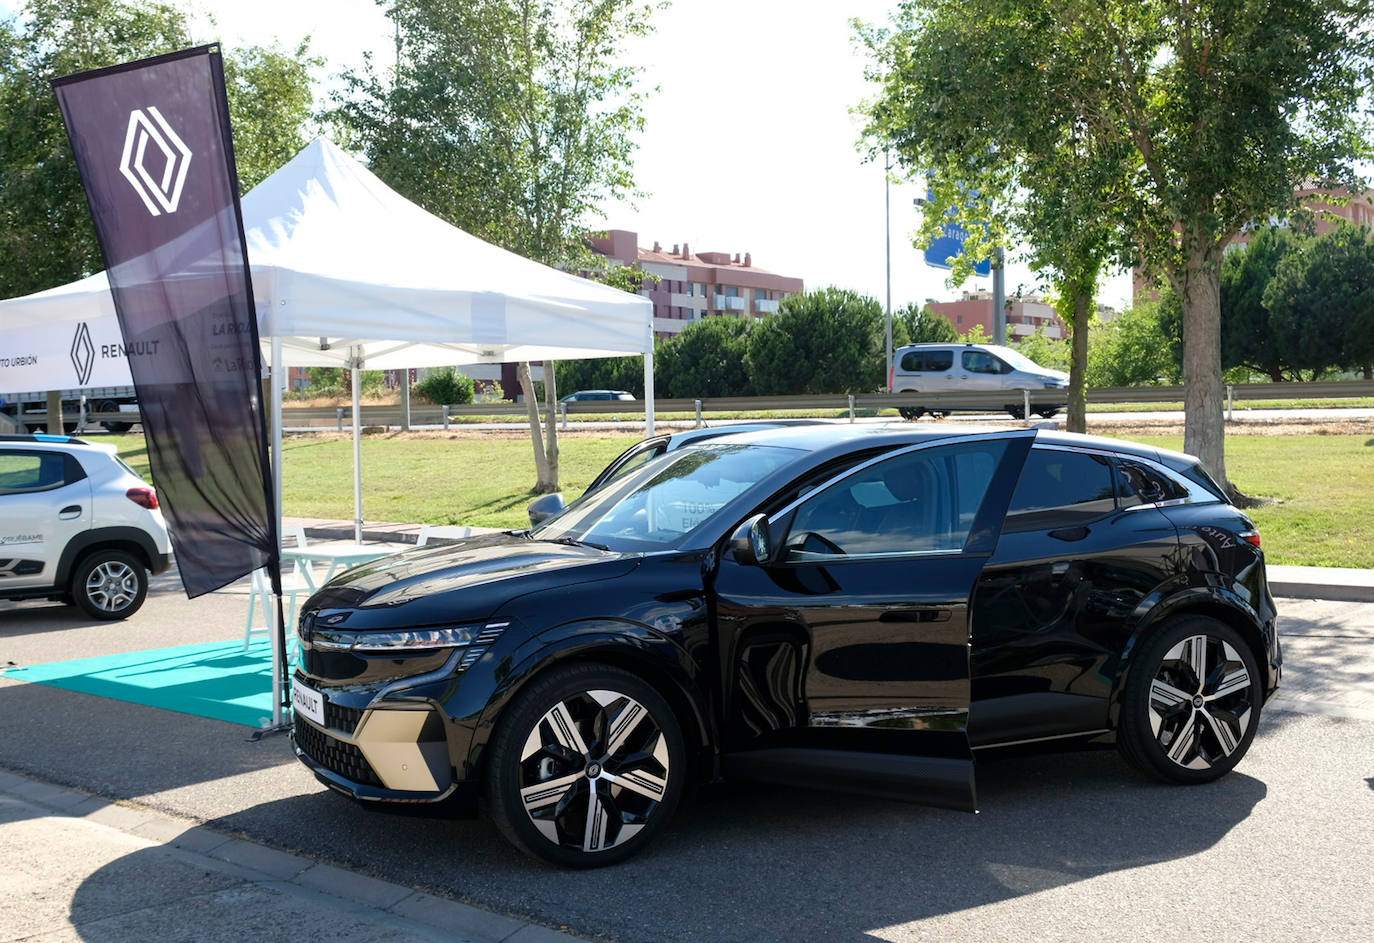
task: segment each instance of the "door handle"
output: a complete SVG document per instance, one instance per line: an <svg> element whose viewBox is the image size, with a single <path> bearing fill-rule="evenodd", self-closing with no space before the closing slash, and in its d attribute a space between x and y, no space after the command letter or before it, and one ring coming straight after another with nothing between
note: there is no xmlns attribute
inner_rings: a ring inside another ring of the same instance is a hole
<svg viewBox="0 0 1374 943"><path fill-rule="evenodd" d="M80 517L82 513L82 508L78 505L70 505L63 508L59 513L59 519L68 520Z"/></svg>

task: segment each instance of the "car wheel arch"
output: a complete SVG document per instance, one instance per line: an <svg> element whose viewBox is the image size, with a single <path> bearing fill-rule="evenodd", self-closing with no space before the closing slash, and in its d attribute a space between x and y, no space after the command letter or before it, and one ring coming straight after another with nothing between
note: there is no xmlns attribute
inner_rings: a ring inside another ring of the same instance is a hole
<svg viewBox="0 0 1374 943"><path fill-rule="evenodd" d="M1268 690L1272 682L1266 643L1257 614L1243 599L1219 589L1199 587L1167 598L1150 610L1146 617L1138 623L1122 652L1113 683L1108 715L1110 727L1115 730L1119 723L1121 704L1130 667L1132 653L1140 649L1148 636L1179 618L1190 616L1201 616L1214 619L1236 630L1245 641L1265 678L1263 690Z"/></svg>
<svg viewBox="0 0 1374 943"><path fill-rule="evenodd" d="M150 537L135 528L125 527L88 529L72 538L63 549L55 575L56 585L64 585L84 559L93 553L105 550L115 550L129 553L150 572L154 570L153 557L155 550Z"/></svg>
<svg viewBox="0 0 1374 943"><path fill-rule="evenodd" d="M530 642L539 646L523 655L489 697L475 727L468 749L467 764L469 775L481 777L484 763L483 756L509 703L531 683L555 669L576 664L599 664L626 670L651 686L669 703L686 739L691 777L709 773L714 747L708 706L697 701L706 698L692 674L680 664L680 659L690 660L678 645L644 627L629 623L609 625L603 622L594 626L572 624L538 635Z"/></svg>

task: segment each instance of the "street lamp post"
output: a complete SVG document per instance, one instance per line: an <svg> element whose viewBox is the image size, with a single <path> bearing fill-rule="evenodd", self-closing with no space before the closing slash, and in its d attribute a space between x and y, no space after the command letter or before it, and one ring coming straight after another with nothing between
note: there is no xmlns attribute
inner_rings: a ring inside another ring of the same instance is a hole
<svg viewBox="0 0 1374 943"><path fill-rule="evenodd" d="M886 382L891 370L893 347L892 301L891 276L890 200L890 153L885 150L885 240L886 262L886 310L885 321L886 333L885 356L882 375L884 379L883 388L891 393L890 385Z"/></svg>
<svg viewBox="0 0 1374 943"><path fill-rule="evenodd" d="M1003 248L999 245L995 250L992 262L992 301L993 309L992 316L994 344L1004 346L1007 342L1007 332L1005 286L1005 265Z"/></svg>

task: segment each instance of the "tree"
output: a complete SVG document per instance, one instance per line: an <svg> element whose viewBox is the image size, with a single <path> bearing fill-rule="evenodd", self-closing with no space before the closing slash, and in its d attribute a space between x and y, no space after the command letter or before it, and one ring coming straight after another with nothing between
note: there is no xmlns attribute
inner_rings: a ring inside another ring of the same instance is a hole
<svg viewBox="0 0 1374 943"><path fill-rule="evenodd" d="M621 63L625 43L650 31L651 6L630 0L389 0L387 13L396 24L395 68L382 74L370 61L361 72L344 74L344 88L328 116L370 160L372 170L401 193L462 229L528 258L577 270L599 270L605 263L583 244L582 236L610 202L632 196L634 136L642 127L641 94L635 86L640 69ZM528 364L520 365L519 376L529 408L539 493L559 489L555 364L545 362L546 417L542 435Z"/></svg>
<svg viewBox="0 0 1374 943"><path fill-rule="evenodd" d="M1318 372L1331 367L1360 366L1368 380L1374 360L1374 246L1366 229L1346 225L1338 228L1287 254L1279 263L1263 295L1263 305L1269 310L1276 342L1293 366Z"/></svg>
<svg viewBox="0 0 1374 943"><path fill-rule="evenodd" d="M0 23L0 297L11 297L59 285L101 269L102 263L83 189L50 84L56 77L184 48L193 44L185 14L177 7L148 0L28 0L24 19ZM226 54L228 89L243 186L254 184L303 145L311 100L304 44L294 53L251 47Z"/></svg>
<svg viewBox="0 0 1374 943"><path fill-rule="evenodd" d="M559 361L556 368L558 388L570 392L586 389L610 389L627 391L642 399L644 393L644 375L642 359L636 357L614 357ZM658 353L655 357L656 387L659 368Z"/></svg>
<svg viewBox="0 0 1374 943"><path fill-rule="evenodd" d="M1104 266L1125 254L1121 231L1109 208L1127 176L1127 152L1082 118L1062 89L1101 80L1079 62L1055 56L1058 38L1046 3L992 0L911 0L901 5L892 30L857 27L876 62L869 75L883 85L880 96L864 108L869 119L865 132L874 147L894 150L902 167L929 176L931 199L923 220L921 238L928 243L946 222L960 222L971 235L956 263L951 280L968 276L974 262L988 257L995 246L1008 244L1013 233L1028 248L1031 267L1050 272L1059 313L1073 335L1067 428L1083 431L1088 332L1098 278Z"/></svg>
<svg viewBox="0 0 1374 943"><path fill-rule="evenodd" d="M887 378L883 361L885 346L885 319L882 307L876 299L832 286L782 299L778 312L764 319L752 330L745 361L758 395L816 394L870 392L881 387Z"/></svg>
<svg viewBox="0 0 1374 943"><path fill-rule="evenodd" d="M268 47L253 46L227 51L224 60L227 96L235 146L235 158L241 192L246 192L285 164L309 143L313 126L314 102L310 69L322 66L324 59L309 55L309 42L306 38L294 50L286 51L275 45Z"/></svg>
<svg viewBox="0 0 1374 943"><path fill-rule="evenodd" d="M959 5L971 31L986 34L985 59L1022 80L1003 85L1010 97L1035 107L1019 119L1032 128L1060 128L1093 143L1087 151L1126 168L1126 186L1110 188L1105 221L1116 227L1147 273L1163 279L1179 298L1184 313L1185 449L1198 455L1216 478L1225 481L1220 342L1220 269L1224 247L1249 223L1297 211L1296 186L1312 181L1323 187L1358 184L1354 162L1370 152L1369 117L1361 108L1374 62L1374 0L1293 0L1276 6L1260 0L975 0ZM918 114L927 126L946 124L940 99L894 73L891 116L910 98L937 105ZM1001 143L1002 122L954 122L958 132L971 139L965 151ZM1088 192L1115 175L1092 173ZM1087 192L1066 177L1074 194ZM997 70L969 68L974 76Z"/></svg>
<svg viewBox="0 0 1374 943"><path fill-rule="evenodd" d="M1088 384L1095 387L1117 387L1159 384L1163 380L1175 383L1181 369L1174 356L1175 344L1170 333L1170 324L1163 316L1161 303L1150 302L1128 308L1115 318L1096 327L1089 351Z"/></svg>
<svg viewBox="0 0 1374 943"><path fill-rule="evenodd" d="M1280 262L1301 245L1302 240L1289 229L1281 227L1266 227L1256 232L1248 245L1240 245L1225 254L1220 275L1221 351L1222 367L1242 366L1268 375L1275 383L1292 374L1292 364L1273 329L1269 310L1264 303L1265 292Z"/></svg>
<svg viewBox="0 0 1374 943"><path fill-rule="evenodd" d="M894 313L894 324L903 324L909 338L907 343L949 343L958 340L958 332L952 323L944 316L930 310L924 306L913 302ZM894 339L894 346L901 346Z"/></svg>
<svg viewBox="0 0 1374 943"><path fill-rule="evenodd" d="M757 323L753 317L733 317L728 315L707 317L692 323L682 331L662 344L656 362L656 369L661 369L664 376L664 388L672 398L736 397L753 395L753 383L745 362L750 340Z"/></svg>

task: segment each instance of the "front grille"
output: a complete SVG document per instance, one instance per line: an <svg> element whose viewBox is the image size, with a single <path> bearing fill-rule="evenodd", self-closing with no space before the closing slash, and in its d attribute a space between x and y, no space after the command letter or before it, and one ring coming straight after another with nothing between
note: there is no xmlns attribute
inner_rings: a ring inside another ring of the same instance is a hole
<svg viewBox="0 0 1374 943"><path fill-rule="evenodd" d="M362 753L357 747L330 736L299 717L294 724L294 739L298 747L316 763L354 783L376 787L384 786Z"/></svg>
<svg viewBox="0 0 1374 943"><path fill-rule="evenodd" d="M340 705L324 698L324 710L325 726L332 729L338 729L350 735L354 733L365 711Z"/></svg>

